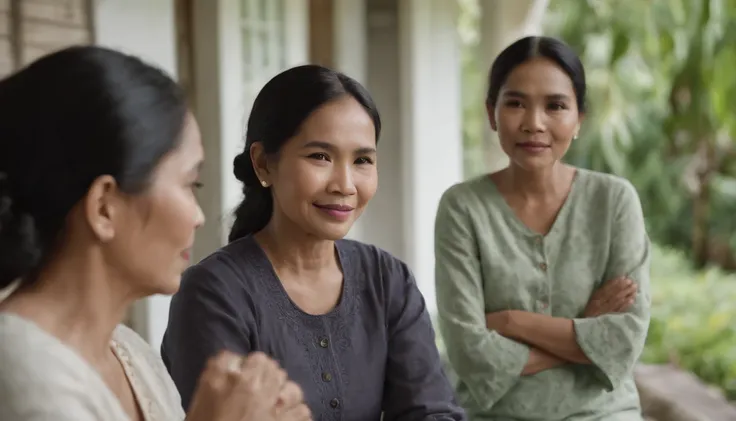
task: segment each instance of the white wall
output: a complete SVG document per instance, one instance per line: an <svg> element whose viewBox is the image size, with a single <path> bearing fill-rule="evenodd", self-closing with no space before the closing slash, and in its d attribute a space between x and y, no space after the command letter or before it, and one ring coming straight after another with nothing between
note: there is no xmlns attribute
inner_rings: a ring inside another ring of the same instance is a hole
<svg viewBox="0 0 736 421"><path fill-rule="evenodd" d="M95 40L98 44L139 56L175 77L177 68L175 42L175 19L173 1L131 0L99 0L94 3L94 18ZM170 297L156 296L139 301L134 305L132 322L137 331L158 350L160 341L167 324Z"/></svg>
<svg viewBox="0 0 736 421"><path fill-rule="evenodd" d="M353 78L367 87L368 34L367 23L367 9L366 0L338 0L333 3L333 22L334 34L333 67ZM364 226L365 219L361 218L353 226L348 234L348 238L361 240L365 231Z"/></svg>
<svg viewBox="0 0 736 421"><path fill-rule="evenodd" d="M457 37L455 2L443 0L369 0L367 9L368 35L367 81L382 113L384 132L379 148L379 190L362 219L363 228L359 239L378 245L406 261L412 269L431 312L436 308L434 278L434 221L438 202L443 192L462 178L462 154L459 44Z"/></svg>
<svg viewBox="0 0 736 421"><path fill-rule="evenodd" d="M399 60L398 33L398 8L395 0L367 0L366 15L366 68L365 83L376 103L382 118L382 132L378 147L378 170L379 178L378 191L359 220L361 231L354 236L358 240L377 245L403 259L405 250L402 229L404 219L402 199L404 186L400 181L401 173L401 131L402 111L400 107Z"/></svg>
<svg viewBox="0 0 736 421"><path fill-rule="evenodd" d="M462 179L462 139L460 46L457 28L457 5L455 1L437 0L399 0L401 108L405 114L402 124L402 179L405 186L403 201L405 217L404 232L406 240L406 260L413 269L431 312L436 308L434 276L434 224L438 203L445 190Z"/></svg>

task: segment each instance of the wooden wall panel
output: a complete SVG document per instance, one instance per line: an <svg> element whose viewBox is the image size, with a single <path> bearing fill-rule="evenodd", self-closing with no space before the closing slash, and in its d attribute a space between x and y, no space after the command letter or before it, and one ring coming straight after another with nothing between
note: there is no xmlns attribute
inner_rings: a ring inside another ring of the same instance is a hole
<svg viewBox="0 0 736 421"><path fill-rule="evenodd" d="M88 0L19 0L20 35L20 65L26 65L41 56L72 45L88 44L92 42L89 13L91 8Z"/></svg>
<svg viewBox="0 0 736 421"><path fill-rule="evenodd" d="M41 56L71 45L88 44L93 42L92 29L92 0L0 0L0 77L4 77Z"/></svg>
<svg viewBox="0 0 736 421"><path fill-rule="evenodd" d="M14 67L13 58L13 51L11 41L11 31L10 8L10 0L0 0L0 78L4 77L11 73Z"/></svg>
<svg viewBox="0 0 736 421"><path fill-rule="evenodd" d="M333 14L334 8L333 1L341 1L339 0L310 0L309 5L309 59L311 63L317 64L328 67L332 67L334 60L334 35Z"/></svg>

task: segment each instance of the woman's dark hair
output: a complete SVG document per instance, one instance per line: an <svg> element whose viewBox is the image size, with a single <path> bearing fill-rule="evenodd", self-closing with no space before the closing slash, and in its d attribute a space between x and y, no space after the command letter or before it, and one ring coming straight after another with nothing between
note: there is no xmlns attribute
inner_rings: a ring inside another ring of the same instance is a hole
<svg viewBox="0 0 736 421"><path fill-rule="evenodd" d="M355 80L339 72L317 65L304 65L289 69L277 75L265 85L255 99L249 118L247 126L244 151L234 158L234 175L243 185L244 198L235 211L235 220L229 236L230 242L259 231L265 227L273 214L273 200L270 189L262 186L256 174L250 155L250 148L256 142L261 142L267 155L276 155L287 141L297 134L304 121L316 110L327 103L347 95L352 97L361 104L374 122L377 143L380 135L381 125L379 113L375 104L368 91Z"/></svg>
<svg viewBox="0 0 736 421"><path fill-rule="evenodd" d="M502 51L495 60L491 68L489 78L489 86L486 101L487 106L496 106L500 90L511 72L518 66L534 58L545 58L557 64L571 78L575 92L577 105L579 112L585 112L586 106L586 81L584 68L577 54L564 42L555 38L540 36L530 36L518 40Z"/></svg>
<svg viewBox="0 0 736 421"><path fill-rule="evenodd" d="M114 176L120 190L130 194L140 193L146 188L156 167L163 157L178 146L187 111L184 93L168 75L134 57L100 47L81 46L68 48L43 57L17 73L0 81L0 288L6 287L19 277L25 282L32 282L37 272L55 251L64 234L66 218L73 207L84 198L94 180L103 175Z"/></svg>

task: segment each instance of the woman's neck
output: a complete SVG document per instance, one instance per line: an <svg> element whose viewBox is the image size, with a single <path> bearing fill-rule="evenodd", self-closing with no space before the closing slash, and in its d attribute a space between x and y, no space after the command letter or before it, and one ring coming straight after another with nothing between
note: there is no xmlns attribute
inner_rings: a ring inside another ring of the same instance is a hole
<svg viewBox="0 0 736 421"><path fill-rule="evenodd" d="M73 257L68 252L66 256L61 256L43 270L34 282L26 286L22 285L0 305L0 311L7 311L18 315L31 321L75 350L92 365L103 365L110 358L110 344L115 327L123 320L130 305L138 296L133 295L130 285L115 279L104 265L92 263L103 261L92 256L84 256Z"/></svg>
<svg viewBox="0 0 736 421"><path fill-rule="evenodd" d="M566 195L569 188L570 175L574 173L574 169L560 162L556 162L552 166L540 169L531 170L527 170L517 165L512 164L507 168L505 180L507 191L525 199L544 199L550 197L556 197L562 194Z"/></svg>
<svg viewBox="0 0 736 421"><path fill-rule="evenodd" d="M330 268L337 263L334 241L319 239L306 233L300 227L292 227L280 218L274 217L264 229L255 235L256 240L266 252L272 264L278 270L286 270L293 273L318 272L326 268Z"/></svg>

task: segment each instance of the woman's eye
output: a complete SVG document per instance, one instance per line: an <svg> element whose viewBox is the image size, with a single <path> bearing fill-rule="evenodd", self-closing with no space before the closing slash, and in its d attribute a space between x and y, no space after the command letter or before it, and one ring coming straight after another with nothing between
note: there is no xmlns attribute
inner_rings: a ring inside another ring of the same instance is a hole
<svg viewBox="0 0 736 421"><path fill-rule="evenodd" d="M507 101L506 104L509 107L515 107L513 108L521 107L522 105L520 101L516 100L509 100L511 101Z"/></svg>
<svg viewBox="0 0 736 421"><path fill-rule="evenodd" d="M329 160L329 158L326 154L322 153L316 153L309 155L310 158L318 160L325 160L325 161Z"/></svg>
<svg viewBox="0 0 736 421"><path fill-rule="evenodd" d="M566 109L565 104L559 103L553 103L549 105L549 107L550 109L555 111L562 110Z"/></svg>
<svg viewBox="0 0 736 421"><path fill-rule="evenodd" d="M362 157L355 160L356 164L373 164L373 160L370 158L366 157Z"/></svg>

